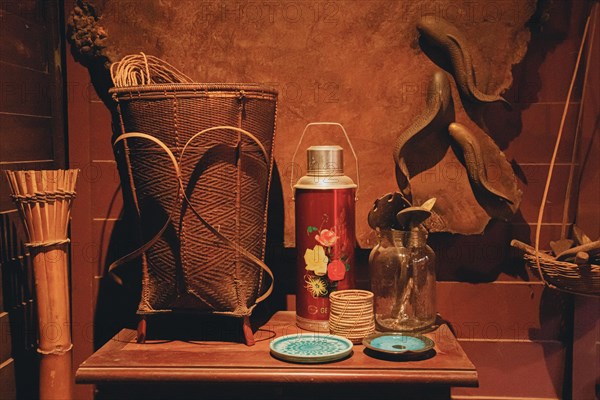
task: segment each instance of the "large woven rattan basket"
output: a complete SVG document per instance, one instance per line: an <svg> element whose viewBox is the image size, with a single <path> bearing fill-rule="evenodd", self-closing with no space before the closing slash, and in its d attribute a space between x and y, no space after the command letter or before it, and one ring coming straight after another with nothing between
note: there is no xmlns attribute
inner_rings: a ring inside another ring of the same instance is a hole
<svg viewBox="0 0 600 400"><path fill-rule="evenodd" d="M138 310L139 315L175 311L190 311L225 314L242 317L250 315L254 306L268 294L267 288L272 282L272 275L263 263L265 248L269 184L272 172L277 93L272 89L256 85L175 83L144 85L112 89L111 93L117 104L120 135L115 142L116 160L123 159L131 188L139 217L143 247L138 253L143 259L143 275L142 296Z"/></svg>

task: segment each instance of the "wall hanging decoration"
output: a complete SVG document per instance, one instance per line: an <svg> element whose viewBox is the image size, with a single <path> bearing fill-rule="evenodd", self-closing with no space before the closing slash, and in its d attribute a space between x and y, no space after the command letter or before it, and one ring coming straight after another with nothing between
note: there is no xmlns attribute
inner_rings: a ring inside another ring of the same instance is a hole
<svg viewBox="0 0 600 400"><path fill-rule="evenodd" d="M522 196L512 167L501 150L487 132L477 125L469 122L468 126L457 121L451 86L446 72L438 70L432 74L427 88L425 108L411 123L397 134L393 154L396 167L396 180L401 193L416 204L424 202L434 194L438 199L438 206L433 216L426 224L431 232L449 232L465 234L481 233L491 218L508 220L518 211ZM452 74L461 99L474 104L468 107L475 107L498 101L508 104L501 96L482 93L475 85L471 56L467 50L464 38L455 26L441 18L424 16L416 25L422 39L421 44L425 51L430 47L441 48L452 63ZM457 159L466 172L461 180L461 173L450 176L448 170L457 171L458 164L449 158L450 153ZM424 175L442 173L442 179L423 179ZM465 208L471 212L464 213Z"/></svg>
<svg viewBox="0 0 600 400"><path fill-rule="evenodd" d="M242 318L246 344L254 344L248 318L254 307L271 293L273 281L272 271L263 263L266 237L267 202L272 171L277 92L261 85L197 84L163 60L143 54L126 57L111 66L111 74L115 87L110 91L116 104L120 135L114 141L116 157L126 171L127 181L121 183L131 186L132 195L139 217L142 247L111 265L110 270L137 257L142 257L143 273L142 297L137 311L141 316L138 341L145 340L145 315L172 311L222 314Z"/></svg>
<svg viewBox="0 0 600 400"><path fill-rule="evenodd" d="M72 202L75 196L75 186L78 174L78 169L63 170L5 171L13 198L23 222L28 242L26 245L33 260L33 265L38 322L38 351L41 355L40 363L40 399L72 399L72 348L71 335L68 246L69 242L68 231Z"/></svg>
<svg viewBox="0 0 600 400"><path fill-rule="evenodd" d="M455 79L457 88L462 96L472 102L487 103L501 101L510 107L510 103L501 96L496 94L487 94L482 92L476 85L473 63L466 38L455 25L443 18L433 15L422 17L417 23L417 27L422 39L432 46L439 48L451 62L452 68L452 73Z"/></svg>

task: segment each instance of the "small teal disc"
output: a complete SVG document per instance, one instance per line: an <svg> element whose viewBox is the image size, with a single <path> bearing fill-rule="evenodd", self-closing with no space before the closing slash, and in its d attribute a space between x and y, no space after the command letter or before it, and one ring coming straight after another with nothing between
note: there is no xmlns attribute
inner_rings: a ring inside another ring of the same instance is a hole
<svg viewBox="0 0 600 400"><path fill-rule="evenodd" d="M413 354L426 352L434 348L434 342L430 339L422 335L402 333L377 333L363 339L363 344L368 348L374 351L389 354Z"/></svg>

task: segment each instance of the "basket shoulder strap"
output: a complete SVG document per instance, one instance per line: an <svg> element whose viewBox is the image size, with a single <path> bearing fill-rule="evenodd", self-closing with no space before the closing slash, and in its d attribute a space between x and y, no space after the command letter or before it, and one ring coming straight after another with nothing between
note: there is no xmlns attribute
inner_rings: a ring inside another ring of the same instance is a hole
<svg viewBox="0 0 600 400"><path fill-rule="evenodd" d="M146 251L154 244L156 243L166 230L171 220L171 214L174 207L172 207L166 220L162 227L154 236L141 246L124 256L111 263L108 268L108 272L118 284L122 284L121 278L113 271L118 267L135 259L142 255ZM113 147L117 145L120 142L129 138L139 138L149 140L155 143L162 148L169 157L173 165L179 182L181 181L180 176L180 168L174 155L170 149L161 141L155 137L144 133L136 132L132 132L128 133L122 134L115 139L113 143ZM180 190L181 185L178 185L177 190Z"/></svg>
<svg viewBox="0 0 600 400"><path fill-rule="evenodd" d="M156 234L156 235L149 240L144 244L138 248L126 255L118 259L110 264L108 268L108 272L118 284L122 284L122 279L113 271L118 267L135 259L142 255L145 252L160 238L165 231L169 224L170 220L169 217L162 227Z"/></svg>
<svg viewBox="0 0 600 400"><path fill-rule="evenodd" d="M216 126L201 131L193 135L186 143L183 148L181 152L179 161L181 162L187 148L195 139L212 131L221 130L225 130L237 132L246 136L258 146L266 162L267 168L269 167L269 156L264 146L256 136L249 132L241 128L230 126Z"/></svg>
<svg viewBox="0 0 600 400"><path fill-rule="evenodd" d="M187 195L180 176L181 192L183 197L189 208L202 224L212 233L224 243L237 251L263 270L269 275L271 283L266 292L255 300L256 305L268 297L272 293L274 286L274 275L270 268L261 260L245 249L222 234L200 215L194 207ZM209 132L217 130L226 130L236 132L246 136L258 146L265 160L265 164L266 168L270 168L270 161L269 156L265 148L258 138L251 133L241 128L230 126L217 126L206 129L195 134L187 141L182 150L180 156L180 163L186 150L191 143L197 138Z"/></svg>
<svg viewBox="0 0 600 400"><path fill-rule="evenodd" d="M175 172L178 183L178 192L176 198L177 199L180 193L194 214L206 228L224 243L233 248L267 273L271 279L271 284L265 293L257 298L255 302L258 303L264 300L272 293L274 284L274 276L270 268L262 261L242 247L229 239L223 235L209 223L195 210L184 189L179 163L170 149L161 141L155 137L141 132L130 132L118 136L113 143L113 146L126 139L135 138L150 140L162 148L169 157ZM108 270L117 282L122 283L121 279L112 272L115 268L138 257L152 246L162 235L166 229L171 219L174 206L170 210L167 219L161 229L148 241L142 246L114 262L109 266ZM240 128L225 126L220 126L207 129L194 135L188 140L183 148L180 157L180 161L190 143L196 138L210 131L221 129L236 131L247 136L258 145L268 165L269 157L264 147L256 137L250 133Z"/></svg>

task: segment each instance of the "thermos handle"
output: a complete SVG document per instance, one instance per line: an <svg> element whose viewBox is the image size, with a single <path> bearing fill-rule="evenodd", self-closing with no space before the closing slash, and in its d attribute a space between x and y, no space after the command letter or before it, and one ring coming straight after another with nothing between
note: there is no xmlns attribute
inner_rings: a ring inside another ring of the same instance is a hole
<svg viewBox="0 0 600 400"><path fill-rule="evenodd" d="M314 122L307 124L302 133L299 141L294 152L292 159L290 183L291 190L294 194L294 168L295 164L294 162L298 151L302 142L304 136L309 127L318 125L323 126L327 125L334 126L338 126L342 130L348 144L355 159L356 167L356 180L357 188L355 194L355 201L359 200L358 199L359 181L359 172L358 159L355 151L347 133L344 127L340 123L334 122Z"/></svg>

